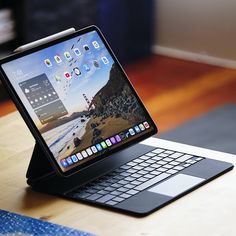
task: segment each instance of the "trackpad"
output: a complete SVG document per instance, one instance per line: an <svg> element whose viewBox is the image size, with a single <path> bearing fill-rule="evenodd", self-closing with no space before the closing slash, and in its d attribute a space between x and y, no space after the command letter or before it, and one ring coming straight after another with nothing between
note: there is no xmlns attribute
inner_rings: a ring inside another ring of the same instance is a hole
<svg viewBox="0 0 236 236"><path fill-rule="evenodd" d="M174 197L195 186L200 183L204 181L205 179L184 174L179 174L161 183L156 185L150 189L147 190L151 192L152 192L169 196Z"/></svg>

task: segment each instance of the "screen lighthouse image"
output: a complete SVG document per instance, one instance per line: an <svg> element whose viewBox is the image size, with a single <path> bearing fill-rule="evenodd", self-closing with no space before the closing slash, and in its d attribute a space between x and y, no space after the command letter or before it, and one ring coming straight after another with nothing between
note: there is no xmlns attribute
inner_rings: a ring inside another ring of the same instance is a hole
<svg viewBox="0 0 236 236"><path fill-rule="evenodd" d="M48 143L50 148L54 155L56 157L60 160L73 154L77 154L81 151L82 157L88 155L95 154L132 136L129 129L135 125L143 122L145 118L143 112L138 103L124 79L123 79L120 71L114 63L111 66L107 83L95 93L83 93L80 100L84 100L84 108L73 113L69 116L67 115L50 122L40 130L43 136Z"/></svg>
<svg viewBox="0 0 236 236"><path fill-rule="evenodd" d="M3 65L3 68L12 79L14 87L32 119L57 162L64 171L86 162L100 155L140 136L148 132L151 127L146 114L122 70L112 57L102 40L96 31L92 31L25 56Z"/></svg>

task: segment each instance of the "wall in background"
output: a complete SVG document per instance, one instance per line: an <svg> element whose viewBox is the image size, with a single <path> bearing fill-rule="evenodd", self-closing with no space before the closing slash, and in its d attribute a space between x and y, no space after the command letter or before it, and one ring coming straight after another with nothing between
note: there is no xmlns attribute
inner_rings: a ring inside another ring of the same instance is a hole
<svg viewBox="0 0 236 236"><path fill-rule="evenodd" d="M191 59L206 62L209 60L210 64L226 64L226 66L236 68L236 28L235 24L236 20L236 0L230 0L225 1L219 0L168 0L156 0L156 30L154 50L159 53L186 59Z"/></svg>

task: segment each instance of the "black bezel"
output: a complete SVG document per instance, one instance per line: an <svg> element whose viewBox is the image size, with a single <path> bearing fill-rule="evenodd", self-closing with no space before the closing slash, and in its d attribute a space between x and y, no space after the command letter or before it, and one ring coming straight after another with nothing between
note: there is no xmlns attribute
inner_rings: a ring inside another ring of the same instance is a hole
<svg viewBox="0 0 236 236"><path fill-rule="evenodd" d="M16 106L24 120L34 137L36 141L41 147L58 173L64 176L68 176L77 172L82 169L87 167L106 157L127 147L135 144L157 133L157 128L154 122L150 116L138 95L120 64L111 49L100 30L96 26L92 25L68 35L33 48L28 50L11 55L5 58L0 60L0 71L2 75L2 81L9 93ZM149 123L151 124L150 132L143 134L145 135L140 136L133 140L127 142L120 146L84 163L69 170L64 172L60 166L57 162L54 157L40 133L20 99L7 76L3 70L2 65L3 64L37 51L54 45L78 36L92 31L96 31L99 35L114 61L117 64L130 87L144 111Z"/></svg>

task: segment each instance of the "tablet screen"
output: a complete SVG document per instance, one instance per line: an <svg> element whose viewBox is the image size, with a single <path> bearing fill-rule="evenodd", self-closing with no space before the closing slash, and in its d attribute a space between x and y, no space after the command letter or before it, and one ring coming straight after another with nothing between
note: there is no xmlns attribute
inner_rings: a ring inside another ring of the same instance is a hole
<svg viewBox="0 0 236 236"><path fill-rule="evenodd" d="M126 77L123 71L105 42L96 30L92 30L84 33L78 34L71 38L55 44L19 57L6 63L2 64L2 68L28 114L35 125L50 151L54 159L62 171L65 172L79 166L84 166L101 158L113 150L140 137L151 132L156 128Z"/></svg>

